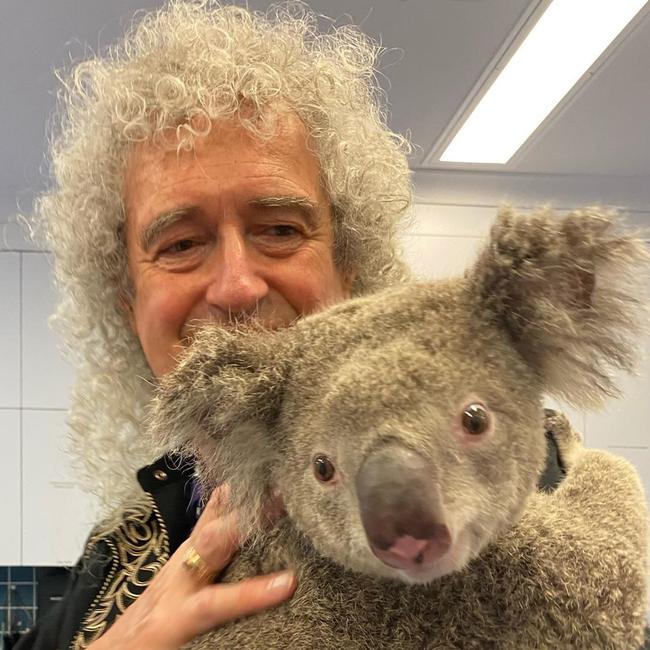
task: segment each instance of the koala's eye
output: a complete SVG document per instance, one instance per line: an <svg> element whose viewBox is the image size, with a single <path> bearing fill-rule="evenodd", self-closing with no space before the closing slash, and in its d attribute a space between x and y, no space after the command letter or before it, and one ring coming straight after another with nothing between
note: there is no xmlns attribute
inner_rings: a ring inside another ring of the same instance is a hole
<svg viewBox="0 0 650 650"><path fill-rule="evenodd" d="M318 480L322 482L330 482L334 476L336 471L334 465L328 457L324 455L319 455L314 458L313 463L315 475Z"/></svg>
<svg viewBox="0 0 650 650"><path fill-rule="evenodd" d="M488 428L490 423L488 414L485 408L480 404L471 404L463 411L462 418L462 424L463 428L468 434L477 435L484 433Z"/></svg>

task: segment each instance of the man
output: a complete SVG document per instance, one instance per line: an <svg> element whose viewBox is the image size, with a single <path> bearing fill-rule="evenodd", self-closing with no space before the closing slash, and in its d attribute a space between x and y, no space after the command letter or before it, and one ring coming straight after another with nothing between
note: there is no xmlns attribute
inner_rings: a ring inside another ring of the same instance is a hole
<svg viewBox="0 0 650 650"><path fill-rule="evenodd" d="M396 247L397 233L411 201L405 140L391 133L382 121L371 76L378 49L352 28L318 35L314 17L302 10L281 10L274 19L214 3L172 1L164 10L144 16L135 30L105 58L81 63L67 81L62 103L62 125L51 149L56 187L37 204L56 264L57 278L64 297L57 313L58 329L72 353L77 372L69 421L74 452L80 460L80 476L104 503L103 518L93 532L63 601L18 647L177 649L211 627L289 598L296 584L290 573L254 578L239 585L211 584L239 545L236 515L223 515L228 488L217 490L196 522L191 462L159 448L145 436L146 408L157 379L173 368L197 324L213 320L225 327L242 318L255 318L268 328L289 326L294 319L351 296L367 293L408 277Z"/></svg>
<svg viewBox="0 0 650 650"><path fill-rule="evenodd" d="M251 316L270 328L287 326L296 318L347 297L368 292L407 276L395 249L396 232L411 200L404 141L385 129L369 81L378 50L352 29L319 36L309 13L281 11L275 20L218 4L173 2L163 11L145 16L122 45L105 58L81 63L66 82L61 126L52 148L55 187L38 205L64 297L57 314L58 329L73 353L78 373L69 417L74 452L81 461L80 476L104 503L104 516L91 537L65 600L24 643L23 647L105 647L176 648L215 624L290 596L294 579L261 578L241 586L210 585L209 577L223 567L238 544L236 522L209 505L186 543L195 518L191 502L192 467L168 456L150 464L163 451L145 437L144 415L156 379L171 369L200 321L228 323ZM139 473L140 486L133 481L138 466L151 464Z"/></svg>

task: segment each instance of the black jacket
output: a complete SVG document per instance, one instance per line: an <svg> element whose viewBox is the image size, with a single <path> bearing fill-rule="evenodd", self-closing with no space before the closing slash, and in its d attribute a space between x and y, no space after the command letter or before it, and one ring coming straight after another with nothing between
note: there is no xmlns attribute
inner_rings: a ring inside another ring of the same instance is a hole
<svg viewBox="0 0 650 650"><path fill-rule="evenodd" d="M25 635L15 647L19 650L61 650L85 648L111 625L116 615L122 612L144 589L156 572L189 534L196 520L196 514L191 503L193 467L187 463L183 465L177 457L165 456L153 464L138 471L138 480L148 497L146 502L125 513L124 523L109 536L90 536L83 555L73 570L63 598L44 616L39 619L35 628ZM540 479L540 489L553 490L565 475L551 434L547 433L548 453L546 470Z"/></svg>
<svg viewBox="0 0 650 650"><path fill-rule="evenodd" d="M14 647L19 650L61 650L85 648L114 621L116 614L121 613L144 589L156 572L189 534L196 521L195 508L191 505L193 466L173 456L166 456L138 471L138 481L148 497L146 502L125 513L124 524L108 537L91 535L87 542L82 556L72 571L64 595Z"/></svg>

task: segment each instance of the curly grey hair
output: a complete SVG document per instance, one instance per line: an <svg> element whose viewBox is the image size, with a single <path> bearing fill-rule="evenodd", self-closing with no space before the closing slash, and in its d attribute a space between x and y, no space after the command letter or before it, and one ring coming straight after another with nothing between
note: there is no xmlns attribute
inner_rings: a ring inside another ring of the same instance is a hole
<svg viewBox="0 0 650 650"><path fill-rule="evenodd" d="M380 48L352 26L333 28L327 33L318 32L316 16L300 3L284 3L265 15L209 0L172 0L164 9L144 15L121 42L102 56L82 62L64 79L60 98L60 128L50 144L54 186L36 202L37 220L55 257L56 281L63 297L53 321L77 370L70 414L71 447L83 485L99 496L106 515L139 493L133 470L162 453L141 431L155 381L119 301L131 291L127 268L123 187L126 161L135 142L150 141L164 144L171 129L178 136L172 146L189 150L195 138L207 134L214 119L234 118L261 139L272 135L268 109L281 106L293 112L305 124L310 144L320 160L322 181L333 207L334 259L340 271L354 270L353 295L361 295L408 277L397 248L398 235L411 202L406 140L388 130L380 105L380 93L374 74Z"/></svg>

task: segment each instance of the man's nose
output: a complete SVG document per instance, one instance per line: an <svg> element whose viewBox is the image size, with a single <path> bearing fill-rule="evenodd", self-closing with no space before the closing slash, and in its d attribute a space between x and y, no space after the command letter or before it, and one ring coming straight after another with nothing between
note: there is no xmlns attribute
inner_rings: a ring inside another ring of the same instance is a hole
<svg viewBox="0 0 650 650"><path fill-rule="evenodd" d="M256 260L256 253L248 248L244 234L232 230L223 234L219 241L213 258L210 262L210 280L206 290L206 300L209 305L222 311L225 316L243 316L253 314L267 294L269 288L267 283L261 274L261 270Z"/></svg>

